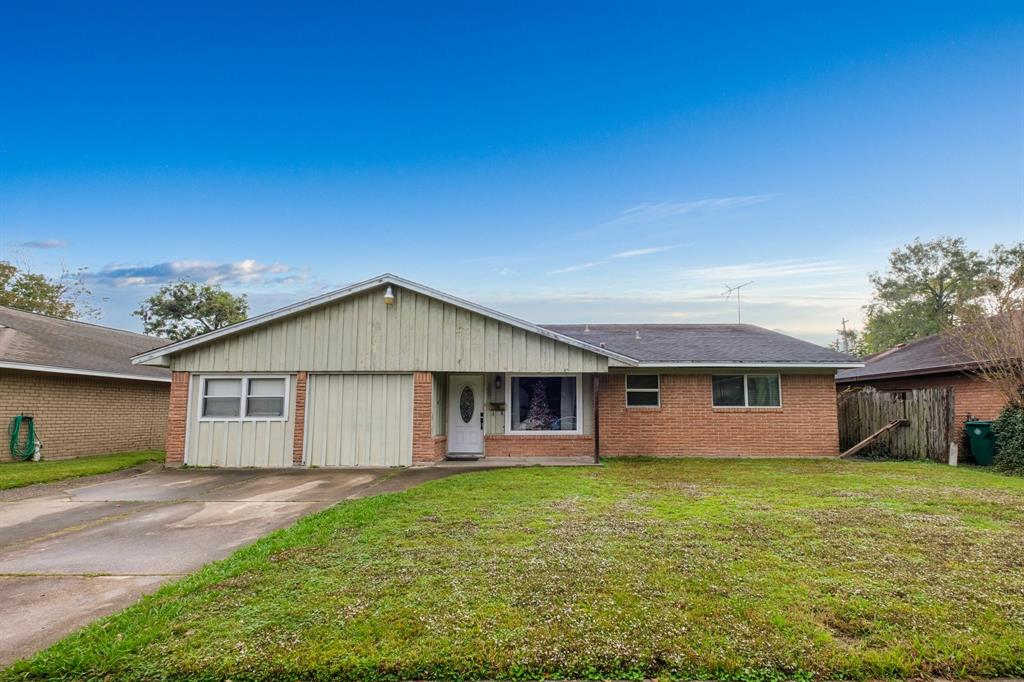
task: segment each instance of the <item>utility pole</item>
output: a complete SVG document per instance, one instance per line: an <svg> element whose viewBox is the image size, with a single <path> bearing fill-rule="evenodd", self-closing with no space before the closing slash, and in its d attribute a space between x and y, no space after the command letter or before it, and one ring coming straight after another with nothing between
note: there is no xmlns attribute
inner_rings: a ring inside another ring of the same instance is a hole
<svg viewBox="0 0 1024 682"><path fill-rule="evenodd" d="M842 333L840 343L840 347L843 352L849 352L849 338L847 330L847 323L848 321L844 316L841 321Z"/></svg>
<svg viewBox="0 0 1024 682"><path fill-rule="evenodd" d="M727 300L735 291L737 299L737 319L738 323L742 323L741 314L741 289L744 287L753 283L753 281L749 281L736 286L730 286L729 284L725 284L726 290L723 295Z"/></svg>

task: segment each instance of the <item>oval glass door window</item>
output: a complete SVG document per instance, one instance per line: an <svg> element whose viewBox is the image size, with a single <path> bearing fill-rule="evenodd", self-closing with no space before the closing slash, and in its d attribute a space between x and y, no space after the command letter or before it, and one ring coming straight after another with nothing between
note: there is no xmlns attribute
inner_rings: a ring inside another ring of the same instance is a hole
<svg viewBox="0 0 1024 682"><path fill-rule="evenodd" d="M460 410L460 415L464 423L468 423L472 420L475 403L474 393L470 386L465 386L461 393L459 406Z"/></svg>

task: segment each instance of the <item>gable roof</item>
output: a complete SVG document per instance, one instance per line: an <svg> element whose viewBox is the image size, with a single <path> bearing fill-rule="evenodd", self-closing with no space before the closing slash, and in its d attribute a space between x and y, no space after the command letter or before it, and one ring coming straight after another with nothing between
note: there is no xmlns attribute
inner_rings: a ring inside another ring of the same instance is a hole
<svg viewBox="0 0 1024 682"><path fill-rule="evenodd" d="M170 382L170 373L164 368L137 366L131 362L132 356L167 342L162 339L87 323L50 317L0 306L0 368L164 382Z"/></svg>
<svg viewBox="0 0 1024 682"><path fill-rule="evenodd" d="M976 364L963 354L941 334L936 334L866 357L864 367L838 372L837 382L863 381L869 379L898 377L952 372L971 368Z"/></svg>
<svg viewBox="0 0 1024 682"><path fill-rule="evenodd" d="M747 324L601 324L575 325L544 325L548 329L610 349L635 358L641 366L661 366L741 367L745 365L761 367L796 368L825 368L858 367L862 364L856 358L777 332Z"/></svg>
<svg viewBox="0 0 1024 682"><path fill-rule="evenodd" d="M136 364L158 363L161 358L288 317L321 306L377 288L388 285L398 287L440 300L452 305L499 321L512 326L630 365L637 364L635 359L612 350L606 349L525 321L391 274L387 273L370 279L253 317L241 322L189 339L174 343L139 354L131 360Z"/></svg>

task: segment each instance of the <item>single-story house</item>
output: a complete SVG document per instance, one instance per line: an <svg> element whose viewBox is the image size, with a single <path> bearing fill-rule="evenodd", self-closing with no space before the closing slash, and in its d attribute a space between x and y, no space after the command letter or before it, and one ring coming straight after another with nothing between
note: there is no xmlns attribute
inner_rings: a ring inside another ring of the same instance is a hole
<svg viewBox="0 0 1024 682"><path fill-rule="evenodd" d="M870 387L884 391L901 391L926 388L954 388L955 426L959 430L969 415L979 419L996 419L1007 404L1006 397L971 370L978 366L942 334L935 334L930 336L886 350L866 358L863 367L841 370L837 375L837 389L841 391L857 387Z"/></svg>
<svg viewBox="0 0 1024 682"><path fill-rule="evenodd" d="M241 467L324 466L401 466L464 457L603 455L827 456L838 453L835 370L860 366L856 360L830 350L751 325L536 325L387 273L225 328L137 355L135 363L170 368L172 376L166 461L203 466Z"/></svg>
<svg viewBox="0 0 1024 682"><path fill-rule="evenodd" d="M5 434L16 415L32 416L43 457L49 459L146 449L163 449L170 388L170 372L165 368L133 365L131 357L163 342L157 338L81 322L54 318L0 306L0 417ZM5 437L2 458L10 458Z"/></svg>

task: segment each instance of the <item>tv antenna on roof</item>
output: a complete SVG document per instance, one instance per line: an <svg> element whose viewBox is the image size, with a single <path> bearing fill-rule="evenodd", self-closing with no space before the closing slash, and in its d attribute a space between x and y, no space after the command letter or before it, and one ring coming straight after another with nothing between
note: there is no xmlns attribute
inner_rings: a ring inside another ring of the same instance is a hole
<svg viewBox="0 0 1024 682"><path fill-rule="evenodd" d="M753 283L753 281L749 281L735 286L730 286L729 284L725 283L726 290L722 295L728 300L735 291L737 301L737 319L738 323L741 323L741 289Z"/></svg>

